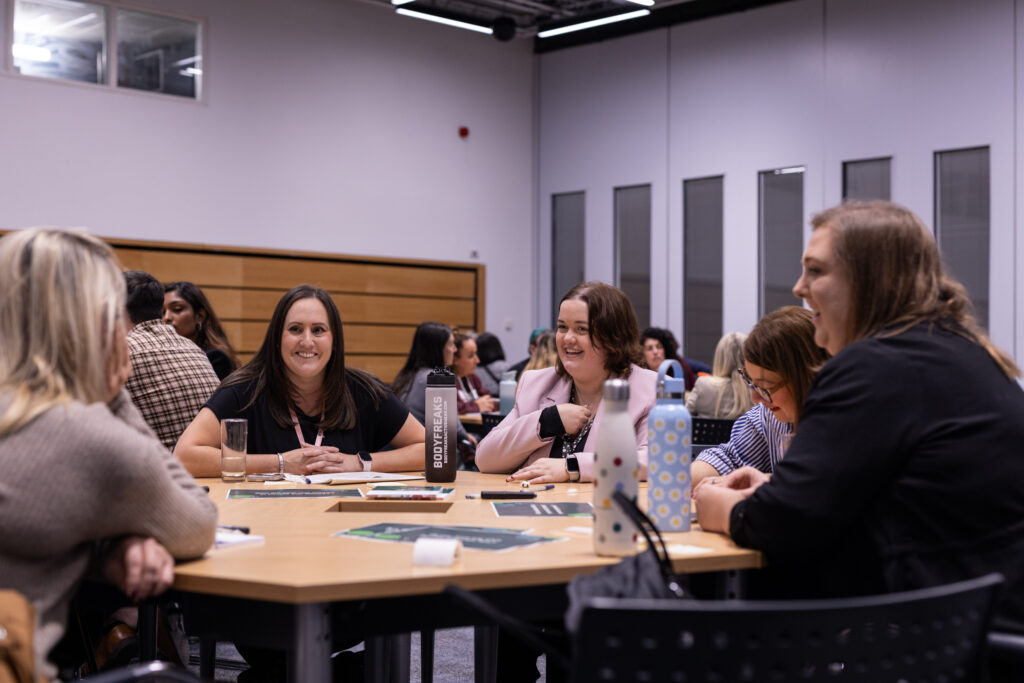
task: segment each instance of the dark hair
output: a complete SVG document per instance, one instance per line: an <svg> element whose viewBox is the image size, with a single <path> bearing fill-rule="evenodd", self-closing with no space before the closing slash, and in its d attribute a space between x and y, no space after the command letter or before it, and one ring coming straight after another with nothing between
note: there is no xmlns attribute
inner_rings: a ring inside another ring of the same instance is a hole
<svg viewBox="0 0 1024 683"><path fill-rule="evenodd" d="M755 326L743 344L744 360L781 376L783 383L788 386L799 410L794 422L798 422L800 412L818 370L830 357L828 352L815 344L811 310L797 306L784 306L764 316Z"/></svg>
<svg viewBox="0 0 1024 683"><path fill-rule="evenodd" d="M637 319L632 305L624 293L618 288L601 282L592 281L578 284L569 290L562 298L559 305L568 300L578 299L587 304L589 335L594 345L606 354L605 368L613 375L628 377L631 371L631 364L639 364L642 359ZM556 367L558 375L564 377L568 375L559 357Z"/></svg>
<svg viewBox="0 0 1024 683"><path fill-rule="evenodd" d="M488 332L482 332L476 339L480 364L485 366L498 360L505 360L505 355L500 341L496 335Z"/></svg>
<svg viewBox="0 0 1024 683"><path fill-rule="evenodd" d="M407 394L418 371L423 368L432 368L444 366L444 348L452 331L448 326L437 322L423 322L417 328L414 334L407 360L392 382L391 387L396 396L403 398Z"/></svg>
<svg viewBox="0 0 1024 683"><path fill-rule="evenodd" d="M202 350L218 349L224 352L230 359L233 367L237 367L239 363L236 353L229 341L223 328L208 299L199 287L190 281L177 281L169 283L164 286L164 292L175 292L191 307L196 318L203 314L203 319L197 323L195 342Z"/></svg>
<svg viewBox="0 0 1024 683"><path fill-rule="evenodd" d="M147 321L162 318L163 312L164 289L158 280L148 273L137 270L130 270L123 273L127 289L126 309L133 325Z"/></svg>
<svg viewBox="0 0 1024 683"><path fill-rule="evenodd" d="M645 343L648 338L655 339L661 343L664 349L666 359L681 360L678 350L678 343L672 332L666 329L653 327L648 327L641 334L640 339L641 347ZM657 372L658 368L651 368L653 370Z"/></svg>
<svg viewBox="0 0 1024 683"><path fill-rule="evenodd" d="M344 359L344 343L342 321L338 310L331 296L324 290L304 283L289 290L278 302L268 324L266 335L259 349L249 362L226 379L222 386L253 383L253 395L246 407L250 407L261 394L265 398L271 416L280 427L288 427L292 424L289 409L295 405L294 390L287 376L281 350L281 343L288 313L293 305L301 299L315 298L325 306L332 337L331 356L326 365L323 383L323 416L318 425L322 430L351 429L357 425L355 403L349 385L349 379L362 387L372 398L376 409L385 395L384 389L376 378L364 371L346 367Z"/></svg>
<svg viewBox="0 0 1024 683"><path fill-rule="evenodd" d="M849 201L815 215L812 219L814 230L827 225L833 232L836 258L848 277L851 292L849 328L846 332L848 342L872 336L890 336L898 334L921 322L931 321L982 346L1010 379L1020 376L1020 370L1011 357L994 345L977 323L966 291L962 284L945 273L934 237L918 216L908 209L888 201Z"/></svg>
<svg viewBox="0 0 1024 683"><path fill-rule="evenodd" d="M455 345L456 349L455 353L457 354L461 353L462 348L467 340L474 339L469 335L459 331L453 332L453 338Z"/></svg>

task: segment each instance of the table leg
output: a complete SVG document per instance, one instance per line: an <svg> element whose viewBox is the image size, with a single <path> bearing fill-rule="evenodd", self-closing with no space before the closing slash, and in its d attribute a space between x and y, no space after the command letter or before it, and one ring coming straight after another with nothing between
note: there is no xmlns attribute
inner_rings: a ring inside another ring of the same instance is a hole
<svg viewBox="0 0 1024 683"><path fill-rule="evenodd" d="M409 683L411 634L407 633L371 637L366 639L365 672L365 683Z"/></svg>
<svg viewBox="0 0 1024 683"><path fill-rule="evenodd" d="M435 640L435 630L421 630L420 635L421 667L421 683L433 683L434 644Z"/></svg>
<svg viewBox="0 0 1024 683"><path fill-rule="evenodd" d="M326 683L331 681L331 636L329 614L329 605L324 603L313 603L295 606L295 630L288 658L288 680L294 683Z"/></svg>
<svg viewBox="0 0 1024 683"><path fill-rule="evenodd" d="M199 643L199 676L204 680L213 680L215 676L215 662L217 641L212 639L204 638L200 638Z"/></svg>
<svg viewBox="0 0 1024 683"><path fill-rule="evenodd" d="M474 626L474 661L475 683L493 683L496 679L498 634L498 627L494 625Z"/></svg>
<svg viewBox="0 0 1024 683"><path fill-rule="evenodd" d="M157 660L158 606L156 600L150 599L140 603L138 610L137 634L139 646L139 658L142 663Z"/></svg>

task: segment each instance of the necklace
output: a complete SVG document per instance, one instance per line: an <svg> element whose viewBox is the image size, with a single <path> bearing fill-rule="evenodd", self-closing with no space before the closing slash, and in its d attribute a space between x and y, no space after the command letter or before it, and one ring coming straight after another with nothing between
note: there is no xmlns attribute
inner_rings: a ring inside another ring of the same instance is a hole
<svg viewBox="0 0 1024 683"><path fill-rule="evenodd" d="M562 456L565 457L577 452L586 439L593 421L593 416L575 436L564 434L562 441ZM578 398L575 383L573 382L570 395L570 403L578 404Z"/></svg>

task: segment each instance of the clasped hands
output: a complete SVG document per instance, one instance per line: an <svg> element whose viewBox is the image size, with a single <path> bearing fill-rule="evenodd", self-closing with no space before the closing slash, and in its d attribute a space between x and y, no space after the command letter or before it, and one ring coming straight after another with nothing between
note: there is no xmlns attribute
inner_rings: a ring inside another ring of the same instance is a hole
<svg viewBox="0 0 1024 683"><path fill-rule="evenodd" d="M528 480L531 484L553 483L569 481L565 458L549 458L539 459L519 469L506 478L507 482ZM571 436L580 432L591 420L593 416L593 411L589 405L578 405L570 403L556 405L566 436Z"/></svg>
<svg viewBox="0 0 1024 683"><path fill-rule="evenodd" d="M698 483L693 492L693 497L697 512L698 522L703 530L729 533L729 520L732 509L737 503L753 494L755 490L770 479L770 475L750 466L740 468L724 476L707 477Z"/></svg>
<svg viewBox="0 0 1024 683"><path fill-rule="evenodd" d="M333 446L317 446L303 442L303 447L281 453L285 464L285 472L293 474L305 475L317 473L330 473L363 471L362 463L357 454L348 454L340 452L338 448Z"/></svg>

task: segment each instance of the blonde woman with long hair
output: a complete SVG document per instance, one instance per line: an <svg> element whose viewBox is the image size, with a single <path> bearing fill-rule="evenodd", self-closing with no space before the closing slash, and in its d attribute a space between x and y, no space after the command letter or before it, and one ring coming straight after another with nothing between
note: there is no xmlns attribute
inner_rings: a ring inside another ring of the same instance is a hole
<svg viewBox="0 0 1024 683"><path fill-rule="evenodd" d="M12 233L0 239L0 417L0 469L3 473L3 493L0 497L0 585L20 591L34 604L37 616L34 644L37 670L50 680L58 672L46 659L64 631L70 601L92 560L99 559L106 575L134 601L160 593L172 584L174 560L200 556L213 543L217 508L150 430L122 387L131 372L125 325L125 283L110 247L87 233L35 228Z"/></svg>
<svg viewBox="0 0 1024 683"><path fill-rule="evenodd" d="M733 332L722 337L716 347L713 364L713 376L699 376L694 386L687 396L686 407L694 417L720 419L735 419L750 409L751 403L749 389L741 374L744 360L742 347L748 335L738 332Z"/></svg>

